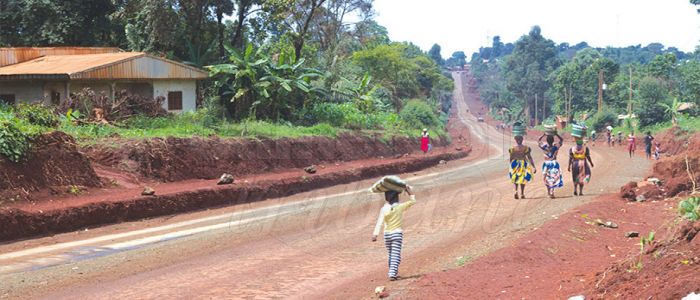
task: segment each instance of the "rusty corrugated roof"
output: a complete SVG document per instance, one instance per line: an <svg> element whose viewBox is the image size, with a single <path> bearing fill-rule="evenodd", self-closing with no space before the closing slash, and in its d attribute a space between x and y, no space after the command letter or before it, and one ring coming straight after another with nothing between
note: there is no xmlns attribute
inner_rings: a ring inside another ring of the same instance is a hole
<svg viewBox="0 0 700 300"><path fill-rule="evenodd" d="M34 79L43 78L48 79L52 78L59 79L203 79L209 75L206 71L169 60L149 55L142 52L119 52L114 53L75 55L48 55L24 62L0 68L0 79Z"/></svg>
<svg viewBox="0 0 700 300"><path fill-rule="evenodd" d="M44 56L51 55L81 55L90 54L113 53L123 52L122 49L109 47L12 47L8 48L0 48L0 67L20 63Z"/></svg>

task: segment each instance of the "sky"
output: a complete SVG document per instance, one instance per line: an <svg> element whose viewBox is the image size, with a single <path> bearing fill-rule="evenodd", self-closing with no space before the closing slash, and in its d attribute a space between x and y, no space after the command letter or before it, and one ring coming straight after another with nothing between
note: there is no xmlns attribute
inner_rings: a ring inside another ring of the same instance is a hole
<svg viewBox="0 0 700 300"><path fill-rule="evenodd" d="M528 33L533 25L540 25L543 36L557 43L567 42L573 45L583 41L594 47L640 45L645 46L653 42L659 42L668 47L674 46L683 51L692 52L700 43L700 17L695 6L687 0L577 0L482 0L478 1L442 0L374 0L377 22L388 29L390 38L394 41L410 41L427 51L436 42L442 47L441 55L447 59L454 51L464 51L468 57L482 46L490 46L493 36L499 35L503 43L514 42L521 36Z"/></svg>

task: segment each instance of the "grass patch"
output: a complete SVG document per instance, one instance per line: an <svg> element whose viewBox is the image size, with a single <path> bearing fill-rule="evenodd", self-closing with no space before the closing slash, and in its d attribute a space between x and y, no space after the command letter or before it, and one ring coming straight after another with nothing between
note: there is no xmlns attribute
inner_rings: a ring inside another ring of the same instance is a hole
<svg viewBox="0 0 700 300"><path fill-rule="evenodd" d="M694 133L700 131L700 117L694 117L682 116L678 118L678 127L684 131L690 133ZM650 126L646 127L641 130L643 132L650 131L655 134L673 127L671 120L666 122L660 123Z"/></svg>
<svg viewBox="0 0 700 300"><path fill-rule="evenodd" d="M118 126L89 124L83 125L74 125L66 122L62 123L58 129L71 135L83 142L90 143L91 140L97 140L110 137L136 138L177 137L185 138L194 136L205 137L215 135L221 137L263 137L276 139L285 137L294 138L306 136L320 136L335 137L343 130L326 124L319 124L308 127L271 123L263 121L249 121L238 123L221 122L207 127L197 122L189 122L178 117L164 117L147 120L143 118L136 118Z"/></svg>
<svg viewBox="0 0 700 300"><path fill-rule="evenodd" d="M458 267L462 267L463 266L467 263L471 261L474 258L468 255L463 255L465 256L458 257L456 260L456 264Z"/></svg>

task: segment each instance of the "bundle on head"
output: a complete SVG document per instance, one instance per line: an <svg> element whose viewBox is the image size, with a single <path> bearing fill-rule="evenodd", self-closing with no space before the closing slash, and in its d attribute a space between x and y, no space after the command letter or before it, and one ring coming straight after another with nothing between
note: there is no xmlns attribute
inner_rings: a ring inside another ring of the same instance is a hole
<svg viewBox="0 0 700 300"><path fill-rule="evenodd" d="M517 122L513 124L512 130L513 136L524 136L526 133L526 129L524 125L521 124L523 123Z"/></svg>
<svg viewBox="0 0 700 300"><path fill-rule="evenodd" d="M386 176L382 178L374 184L372 186L369 190L373 193L377 193L394 192L401 193L405 190L407 183L397 176L391 175L390 176Z"/></svg>

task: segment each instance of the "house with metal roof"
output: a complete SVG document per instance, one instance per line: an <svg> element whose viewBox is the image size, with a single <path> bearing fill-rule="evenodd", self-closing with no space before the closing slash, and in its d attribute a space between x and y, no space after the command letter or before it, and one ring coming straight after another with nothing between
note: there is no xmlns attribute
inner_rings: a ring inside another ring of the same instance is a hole
<svg viewBox="0 0 700 300"><path fill-rule="evenodd" d="M208 73L201 69L163 58L140 52L126 52L116 48L64 47L53 47L33 48L0 48L0 100L10 104L22 102L40 102L57 105L66 100L73 93L89 88L98 93L103 93L113 98L118 90L152 99L161 96L168 100L163 103L164 108L173 112L193 111L196 107L197 91L197 80L207 79Z"/></svg>

